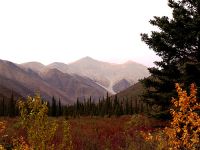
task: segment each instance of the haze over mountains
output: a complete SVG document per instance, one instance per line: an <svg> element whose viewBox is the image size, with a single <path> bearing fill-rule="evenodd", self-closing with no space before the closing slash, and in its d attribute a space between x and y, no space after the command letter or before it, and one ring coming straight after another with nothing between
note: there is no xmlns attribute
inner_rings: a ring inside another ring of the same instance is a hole
<svg viewBox="0 0 200 150"><path fill-rule="evenodd" d="M95 99L106 95L107 91L108 93L113 94L121 91L129 87L135 83L140 79L149 76L149 73L146 67L140 64L130 61L126 63L122 64L113 64L96 60L89 57L85 57L75 62L69 64L65 64L60 62L53 63L46 66L38 62L31 62L20 64L15 64L8 61L0 60L0 87L1 91L7 91L12 90L22 96L32 95L36 90L40 91L41 95L48 99L54 96L61 99L62 103L73 103L78 97L81 99L87 98L91 96ZM0 96L4 94L0 92Z"/></svg>
<svg viewBox="0 0 200 150"><path fill-rule="evenodd" d="M99 61L89 57L85 57L68 65L59 63L53 63L47 66L50 68L55 68L63 72L71 74L76 74L88 77L106 89L111 93L115 93L123 90L131 85L135 83L140 79L149 76L149 73L146 67L140 64L136 63L132 61L129 61L123 64L115 64ZM116 86L119 85L120 83L120 86Z"/></svg>

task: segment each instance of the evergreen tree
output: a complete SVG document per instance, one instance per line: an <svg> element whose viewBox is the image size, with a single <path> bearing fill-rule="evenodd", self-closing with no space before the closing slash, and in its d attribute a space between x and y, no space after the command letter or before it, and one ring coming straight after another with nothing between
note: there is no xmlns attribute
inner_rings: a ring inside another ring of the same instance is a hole
<svg viewBox="0 0 200 150"><path fill-rule="evenodd" d="M130 114L130 107L129 102L127 97L126 100L125 110L125 114L128 114L126 115Z"/></svg>
<svg viewBox="0 0 200 150"><path fill-rule="evenodd" d="M124 106L123 108L123 102L121 101L119 108L119 115L121 115L119 116L124 115L124 109L123 111Z"/></svg>
<svg viewBox="0 0 200 150"><path fill-rule="evenodd" d="M100 104L99 108L100 106L100 114L102 117L105 116L105 111L106 113L105 109L106 109L105 105L105 101L104 96L102 100L101 99L99 106Z"/></svg>
<svg viewBox="0 0 200 150"><path fill-rule="evenodd" d="M145 34L141 34L143 40L150 48L154 50L157 55L163 60L155 62L156 67L148 68L152 76L142 81L145 86L147 90L146 95L145 93L144 98L149 103L162 105L164 109L168 108L170 103L171 97L175 95L174 87L176 82L185 83L186 85L185 78L191 82L196 82L198 87L200 84L200 78L193 75L194 73L199 75L200 73L199 65L200 59L200 0L168 0L168 6L172 9L173 15L172 19L166 16L159 17L155 17L149 22L154 26L156 26L161 30L157 31L152 31L151 35Z"/></svg>
<svg viewBox="0 0 200 150"><path fill-rule="evenodd" d="M117 94L116 94L114 98L113 109L112 113L113 111L114 113L115 116L118 112L119 114L119 104Z"/></svg>
<svg viewBox="0 0 200 150"><path fill-rule="evenodd" d="M59 97L58 110L58 116L61 116L63 113L61 102Z"/></svg>
<svg viewBox="0 0 200 150"><path fill-rule="evenodd" d="M134 110L133 109L133 101L131 96L130 105L130 114L132 115Z"/></svg>
<svg viewBox="0 0 200 150"><path fill-rule="evenodd" d="M48 101L45 103L47 103L48 113L47 112L48 116L51 116L51 107Z"/></svg>
<svg viewBox="0 0 200 150"><path fill-rule="evenodd" d="M51 112L51 116L55 116L53 117L57 116L57 107L56 100L53 95L52 100Z"/></svg>
<svg viewBox="0 0 200 150"><path fill-rule="evenodd" d="M0 102L0 116L4 116L5 114L5 100L3 96L2 99Z"/></svg>
<svg viewBox="0 0 200 150"><path fill-rule="evenodd" d="M15 113L16 111L16 104L14 98L13 91L11 94L11 97L9 101L8 108L8 113L9 117L13 117L17 114Z"/></svg>
<svg viewBox="0 0 200 150"><path fill-rule="evenodd" d="M108 114L108 117L112 117L111 116L113 113L112 109L113 111L112 103L108 94L109 93L107 93L105 105L105 112L107 116Z"/></svg>
<svg viewBox="0 0 200 150"><path fill-rule="evenodd" d="M76 108L76 113L75 111L76 116L79 116L80 114L80 106L79 99L77 97Z"/></svg>

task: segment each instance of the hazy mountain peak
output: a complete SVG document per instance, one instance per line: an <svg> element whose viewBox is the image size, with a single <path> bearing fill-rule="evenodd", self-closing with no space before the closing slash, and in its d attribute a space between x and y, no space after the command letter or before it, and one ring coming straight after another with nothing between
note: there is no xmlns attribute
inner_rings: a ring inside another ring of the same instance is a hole
<svg viewBox="0 0 200 150"><path fill-rule="evenodd" d="M35 61L30 61L32 62L21 63L21 65L34 65L41 66L45 66L45 65L39 62Z"/></svg>
<svg viewBox="0 0 200 150"><path fill-rule="evenodd" d="M54 62L48 65L47 66L62 65L67 65L67 64L60 62Z"/></svg>
<svg viewBox="0 0 200 150"><path fill-rule="evenodd" d="M83 60L94 60L92 57L86 56L81 59Z"/></svg>
<svg viewBox="0 0 200 150"><path fill-rule="evenodd" d="M64 63L59 62L56 62L49 64L47 67L51 69L55 68L62 72L66 73L67 71L68 73L68 65Z"/></svg>
<svg viewBox="0 0 200 150"><path fill-rule="evenodd" d="M75 63L90 63L99 62L99 61L92 58L88 56L87 56L85 57L84 57L74 62ZM72 62L72 64L73 64L73 63Z"/></svg>
<svg viewBox="0 0 200 150"><path fill-rule="evenodd" d="M131 60L129 60L125 62L124 65L138 65L143 66L147 68L147 67L142 64L139 63Z"/></svg>
<svg viewBox="0 0 200 150"><path fill-rule="evenodd" d="M131 60L126 61L124 64L130 64L137 63Z"/></svg>
<svg viewBox="0 0 200 150"><path fill-rule="evenodd" d="M46 67L40 73L36 73L33 69L29 68L25 68L27 64L19 65L17 65L11 62L7 61L0 60L0 76L1 80L0 85L0 95L6 93L9 97L8 93L11 89L19 95L25 97L28 95L33 95L35 90L39 90L42 96L46 100L50 100L52 96L54 96L61 99L61 103L65 104L68 103L72 103L79 97L80 99L87 98L91 96L96 100L101 96L105 96L107 91L103 88L90 79L88 78L84 78L80 76L75 76L64 73L55 68L53 69ZM33 63L28 63L29 65ZM22 66L25 65L25 67ZM31 66L32 67L35 65Z"/></svg>
<svg viewBox="0 0 200 150"><path fill-rule="evenodd" d="M33 61L31 62L23 63L19 65L21 67L25 69L30 69L34 71L39 72L45 68L46 66L43 64L39 62Z"/></svg>
<svg viewBox="0 0 200 150"><path fill-rule="evenodd" d="M135 62L131 60L128 61L123 64L114 64L93 59L93 58L87 56L74 62L69 64L67 64L60 62L55 62L50 64L46 66L38 62L32 62L24 63L20 65L20 69L24 70L33 77L40 76L43 80L44 78L47 85L51 80L51 84L57 86L62 94L63 90L66 92L68 91L71 97L75 98L74 95L79 95L81 92L83 97L85 88L93 95L99 95L104 92L101 88L110 92L113 93L121 91L133 84L137 82L138 80L149 76L149 72L147 68L143 65ZM99 89L100 93L93 91L97 94L92 94L90 86L91 87ZM69 88L77 89L77 94L73 93L73 91ZM36 74L29 71L32 70L38 74ZM8 73L5 75L9 75L12 73ZM89 93L84 93L87 95ZM78 76L74 75L77 74ZM0 68L1 70L1 65Z"/></svg>

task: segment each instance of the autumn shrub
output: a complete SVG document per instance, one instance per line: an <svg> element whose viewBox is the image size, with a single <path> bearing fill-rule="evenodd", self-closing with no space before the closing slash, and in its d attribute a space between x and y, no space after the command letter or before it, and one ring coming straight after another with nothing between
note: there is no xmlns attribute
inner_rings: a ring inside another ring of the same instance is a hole
<svg viewBox="0 0 200 150"><path fill-rule="evenodd" d="M14 150L33 150L33 148L29 145L28 144L22 136L19 137L15 139L14 137L12 141L13 149Z"/></svg>
<svg viewBox="0 0 200 150"><path fill-rule="evenodd" d="M154 130L153 125L158 123L157 120L148 116L140 114L136 114L131 117L130 121L127 122L125 126L126 132L126 149L137 150L144 150L155 149L155 145L156 147L158 143L156 140L153 142L145 142L144 139L144 137L149 137L145 135L147 132L151 132ZM145 140L148 141L146 138Z"/></svg>
<svg viewBox="0 0 200 150"><path fill-rule="evenodd" d="M47 103L43 103L39 94L36 94L33 98L28 96L27 101L19 100L18 103L20 114L20 120L23 126L27 133L27 136L28 142L33 149L49 149L53 148L53 145L51 145L51 141L54 135L57 128L57 125L55 121L49 121L48 118L47 114L48 110Z"/></svg>
<svg viewBox="0 0 200 150"><path fill-rule="evenodd" d="M151 149L156 150L166 150L170 149L167 147L169 146L168 143L168 138L165 132L163 131L165 130L158 129L152 132L147 132L149 133L142 131L140 133L146 142L146 144L147 142L150 148L151 146Z"/></svg>
<svg viewBox="0 0 200 150"><path fill-rule="evenodd" d="M200 149L200 117L198 113L200 109L200 105L199 100L197 97L197 89L195 85L196 84L191 84L190 89L190 95L188 95L186 91L181 88L179 84L176 84L176 88L178 95L178 99L172 98L172 102L173 106L170 110L172 117L169 127L167 127L163 130L159 130L159 131L153 133L149 133L141 132L146 141L153 143L155 143L155 141L159 141L157 145L155 146L157 150L158 149L182 150L196 150Z"/></svg>
<svg viewBox="0 0 200 150"><path fill-rule="evenodd" d="M2 137L2 134L4 131L6 127L6 122L2 121L0 123L0 134ZM0 145L0 150L5 150L4 146L1 144Z"/></svg>
<svg viewBox="0 0 200 150"><path fill-rule="evenodd" d="M63 138L61 146L60 144L60 149L71 150L73 150L72 138L70 133L71 131L70 132L71 128L70 125L68 121L64 121L63 124Z"/></svg>
<svg viewBox="0 0 200 150"><path fill-rule="evenodd" d="M200 105L199 100L196 95L197 95L197 89L195 85L196 84L191 84L190 91L190 95L187 95L187 92L184 90L182 90L179 84L176 84L176 89L178 93L178 99L172 99L173 106L174 106L170 111L173 118L171 122L171 123L170 127L166 128L165 131L169 138L169 144L172 149L183 149L194 150L200 148L200 117L198 113L197 113L200 109Z"/></svg>
<svg viewBox="0 0 200 150"><path fill-rule="evenodd" d="M41 98L39 94L37 94L32 98L33 97L28 97L26 101L20 100L18 102L19 111L20 117L20 121L27 134L27 144L26 141L23 137L19 137L18 139L13 140L13 146L20 150L26 149L29 150L35 149L33 150L47 150L54 149L58 146L60 150L64 149L67 150L71 150L73 149L72 145L72 141L70 131L70 125L68 121L64 121L63 124L63 137L62 137L60 145L54 145L53 139L55 135L58 128L58 124L55 119L49 119L47 113L48 115L48 109L47 104L46 102L42 102Z"/></svg>
<svg viewBox="0 0 200 150"><path fill-rule="evenodd" d="M140 114L136 114L132 116L129 122L128 121L126 125L127 127L134 126L136 128L147 128L151 127L153 121L147 116Z"/></svg>

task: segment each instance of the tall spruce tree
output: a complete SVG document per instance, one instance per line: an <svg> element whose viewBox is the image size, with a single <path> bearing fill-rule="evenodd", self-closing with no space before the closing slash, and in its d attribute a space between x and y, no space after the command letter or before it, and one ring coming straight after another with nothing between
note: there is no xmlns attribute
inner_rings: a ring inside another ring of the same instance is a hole
<svg viewBox="0 0 200 150"><path fill-rule="evenodd" d="M55 116L53 117L57 116L57 106L55 97L53 95L52 100L51 112L51 116Z"/></svg>
<svg viewBox="0 0 200 150"><path fill-rule="evenodd" d="M187 86L192 82L196 82L197 86L200 86L200 79L198 75L200 74L200 64L199 66L200 58L200 0L168 0L168 5L172 10L172 19L166 16L158 17L154 17L154 19L150 20L150 24L159 28L159 31L153 31L150 35L146 34L141 34L143 40L149 47L149 48L154 50L157 55L161 57L161 61L156 61L155 63L156 67L149 68L150 74L151 72L151 77L147 78L142 81L148 91L144 95L144 99L148 101L149 103L162 105L164 109L168 108L172 96L175 96L175 92L174 87L176 82L183 83ZM188 82L184 81L187 80Z"/></svg>
<svg viewBox="0 0 200 150"><path fill-rule="evenodd" d="M0 116L4 116L5 114L5 100L3 96L2 99L0 102Z"/></svg>
<svg viewBox="0 0 200 150"><path fill-rule="evenodd" d="M12 91L11 96L11 97L9 101L8 108L8 114L10 117L14 117L16 114L16 104L14 99L14 95Z"/></svg>
<svg viewBox="0 0 200 150"><path fill-rule="evenodd" d="M59 97L58 110L58 116L61 116L63 114L62 105Z"/></svg>

